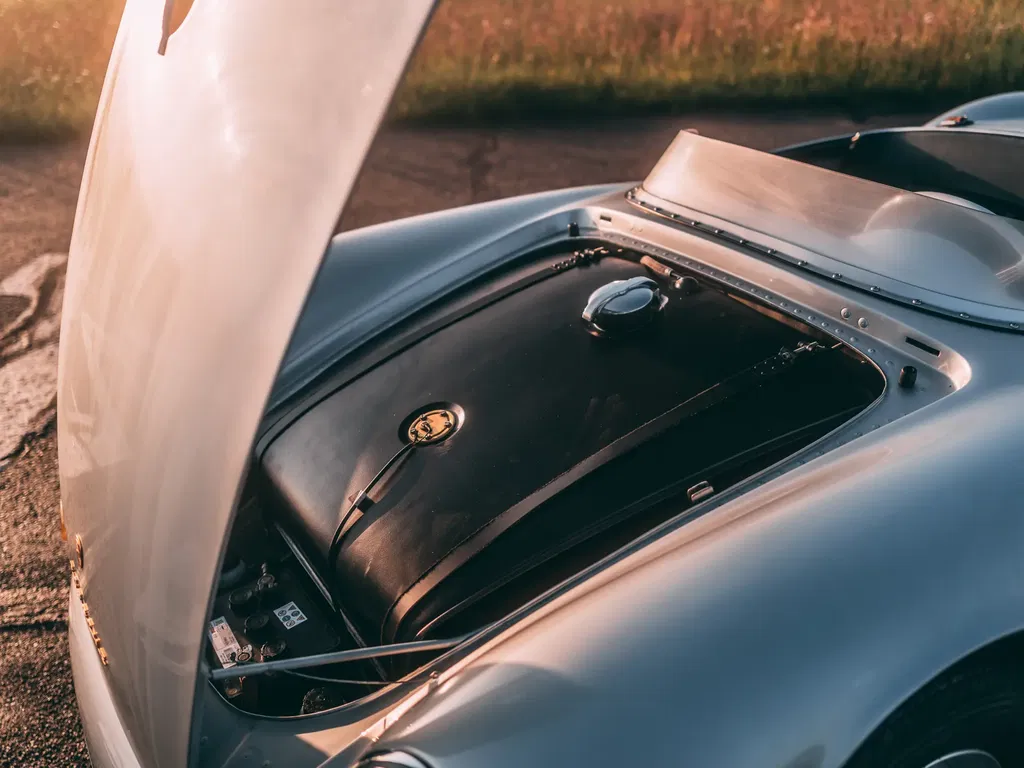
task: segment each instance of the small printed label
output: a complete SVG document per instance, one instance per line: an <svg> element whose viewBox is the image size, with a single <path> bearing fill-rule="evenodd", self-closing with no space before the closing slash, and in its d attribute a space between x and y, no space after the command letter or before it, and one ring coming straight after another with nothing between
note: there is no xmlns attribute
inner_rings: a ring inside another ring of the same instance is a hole
<svg viewBox="0 0 1024 768"><path fill-rule="evenodd" d="M233 632L223 616L210 621L210 636L214 651L223 667L228 668L235 666L235 659L241 648Z"/></svg>
<svg viewBox="0 0 1024 768"><path fill-rule="evenodd" d="M307 617L302 613L294 602L290 602L274 610L274 615L279 619L286 629L291 629L305 621Z"/></svg>

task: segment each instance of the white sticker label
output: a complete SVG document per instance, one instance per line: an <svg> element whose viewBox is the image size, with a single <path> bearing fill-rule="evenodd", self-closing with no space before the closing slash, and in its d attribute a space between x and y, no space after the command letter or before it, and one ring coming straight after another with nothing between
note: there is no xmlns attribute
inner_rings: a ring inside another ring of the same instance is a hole
<svg viewBox="0 0 1024 768"><path fill-rule="evenodd" d="M241 648L233 632L223 616L210 621L210 638L216 655L224 668L229 668L235 666L235 659Z"/></svg>
<svg viewBox="0 0 1024 768"><path fill-rule="evenodd" d="M274 615L279 619L286 629L291 629L305 621L307 617L302 613L294 602L290 602L274 610Z"/></svg>

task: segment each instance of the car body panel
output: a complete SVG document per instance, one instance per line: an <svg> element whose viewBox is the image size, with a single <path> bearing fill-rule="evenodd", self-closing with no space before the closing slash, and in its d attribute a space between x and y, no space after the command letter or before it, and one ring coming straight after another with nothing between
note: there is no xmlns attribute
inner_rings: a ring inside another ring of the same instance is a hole
<svg viewBox="0 0 1024 768"><path fill-rule="evenodd" d="M987 96L958 106L941 114L926 124L930 127L940 126L943 121L960 116L965 116L971 121L970 125L981 127L987 130L1020 134L1024 135L1024 91L1014 91Z"/></svg>
<svg viewBox="0 0 1024 768"><path fill-rule="evenodd" d="M1024 448L1023 389L1014 385L975 399L961 391L720 507L642 547L526 619L473 658L442 675L436 687L372 748L401 749L423 756L433 768L473 766L667 764L838 768L895 707L936 675L973 650L1024 627L1024 584L1019 575L1024 526L1019 504L1024 482L1014 460Z"/></svg>
<svg viewBox="0 0 1024 768"><path fill-rule="evenodd" d="M1024 222L982 212L794 160L701 137L684 131L680 133L645 181L641 191L656 200L639 199L657 205L659 200L682 207L674 213L684 216L713 215L714 219L799 246L811 254L806 260L808 267L851 284L956 315L963 314L1007 327L1011 321L1024 326Z"/></svg>
<svg viewBox="0 0 1024 768"><path fill-rule="evenodd" d="M863 339L879 366L908 359L904 328L935 342L941 357L920 381L933 390L919 407L890 387L885 404L792 469L765 476L747 492L711 500L693 520L668 523L450 656L457 664L424 689L401 688L319 716L278 722L245 717L218 700L203 710L194 703L214 696L199 662L211 590L252 442L282 357L289 350L279 401L418 308L563 230L568 221L610 239L652 238L665 221L624 201L620 188L567 190L354 233L337 239L290 348L288 343L329 237L396 82L433 4L428 0L380 0L372 5L254 0L242 6L200 0L159 55L163 8L154 0L129 0L101 100L72 239L61 339L57 418L62 494L71 541L81 535L84 555L77 571L110 666L100 665L73 587L70 620L73 662L86 731L96 765L277 764L347 763L357 751L395 746L422 754L435 766L673 762L729 766L839 766L869 731L919 686L972 650L1021 628L1024 604L1020 567L1024 522L1017 507L1024 481L1014 462L1024 448L1018 336L955 322L858 293L852 286L731 248L730 256L761 296L789 287L827 307L826 316L855 344L851 330L834 319L847 304L872 319ZM375 288L335 317L322 312L373 254L393 257ZM430 262L401 243L424 233ZM194 713L209 715L203 726L207 752L193 730ZM685 253L700 254L708 234L692 235ZM603 194L608 226L588 209ZM399 700L410 692L423 701L404 713ZM405 279L418 292L398 296Z"/></svg>
<svg viewBox="0 0 1024 768"><path fill-rule="evenodd" d="M254 0L241 5L205 0L195 4L160 56L163 4L152 0L130 0L117 36L89 151L70 252L61 335L58 390L58 433L62 500L71 537L80 536L84 545L83 588L109 661L105 674L129 739L144 765L186 765L200 653L211 590L253 437L287 342L344 201L432 5L431 0L384 0L371 4L336 3L329 0Z"/></svg>

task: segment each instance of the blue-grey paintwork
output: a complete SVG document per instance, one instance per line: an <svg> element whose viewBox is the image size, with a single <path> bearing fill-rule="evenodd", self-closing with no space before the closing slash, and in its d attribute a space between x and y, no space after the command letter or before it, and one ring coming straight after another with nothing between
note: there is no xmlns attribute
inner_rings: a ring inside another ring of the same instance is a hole
<svg viewBox="0 0 1024 768"><path fill-rule="evenodd" d="M463 669L402 721L378 746L411 748L439 768L470 766L672 764L731 766L841 766L864 738L905 698L964 654L1024 626L1022 476L1016 458L1024 448L1024 388L1011 384L978 399L960 392L705 516L669 535L561 601L560 609L526 624L517 635Z"/></svg>
<svg viewBox="0 0 1024 768"><path fill-rule="evenodd" d="M883 404L848 426L832 451L826 443L752 483L748 491L703 502L698 519L667 524L438 662L439 679L425 688L399 688L321 716L277 722L242 716L216 697L195 671L211 589L251 435L324 241L429 2L382 0L356 21L334 2L287 4L256 0L224 18L213 4L171 38L166 62L148 58L159 39L159 8L152 0L132 0L108 76L76 221L62 334L59 416L62 488L70 534L82 533L89 553L81 580L112 665L100 667L73 591L70 608L72 656L85 729L96 765L282 765L347 764L360 752L397 746L423 756L434 766L689 764L701 766L840 766L866 735L905 698L958 659L1024 625L1024 472L1024 418L1020 337L933 317L745 254L632 209L615 188L554 193L367 230L338 240L293 342L278 394L287 395L318 370L424 303L533 244L549 242L574 219L587 231L625 242L631 238L743 273L744 289L811 305L853 339L835 318L845 304L872 320L859 339L884 366L912 355L900 338L908 328L945 350L918 395L887 390ZM359 304L325 315L338 286L363 285L367 266L346 249L354 245L378 255L382 268ZM284 23L302 32L283 72L266 49ZM365 101L366 119L322 109L325 97ZM338 28L371 28L383 16L389 27L338 49ZM204 705L191 756L189 739L195 689ZM372 43L380 56L373 74L360 69L359 53ZM316 67L320 54L351 58L345 66ZM276 70L225 70L267 60ZM400 298L395 292L418 269L420 279Z"/></svg>
<svg viewBox="0 0 1024 768"><path fill-rule="evenodd" d="M1014 91L982 98L956 107L938 116L925 125L929 127L938 126L943 120L965 114L972 122L974 126L991 131L1024 134L1024 91Z"/></svg>

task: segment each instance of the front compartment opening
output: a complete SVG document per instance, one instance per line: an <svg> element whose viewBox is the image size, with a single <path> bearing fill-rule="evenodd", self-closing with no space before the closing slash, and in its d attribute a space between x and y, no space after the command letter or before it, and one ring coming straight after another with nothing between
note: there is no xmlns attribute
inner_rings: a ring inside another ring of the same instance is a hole
<svg viewBox="0 0 1024 768"><path fill-rule="evenodd" d="M459 637L496 621L668 519L680 516L797 453L869 407L881 395L885 379L872 363L836 338L702 276L617 247L576 239L463 292L468 294L405 324L388 339L390 353L360 370L318 382L292 420L280 424L254 464L216 597L207 652L212 669L230 669L215 684L232 705L270 717L309 714L354 701L411 674L443 650L444 644L426 651L258 674L262 662Z"/></svg>

